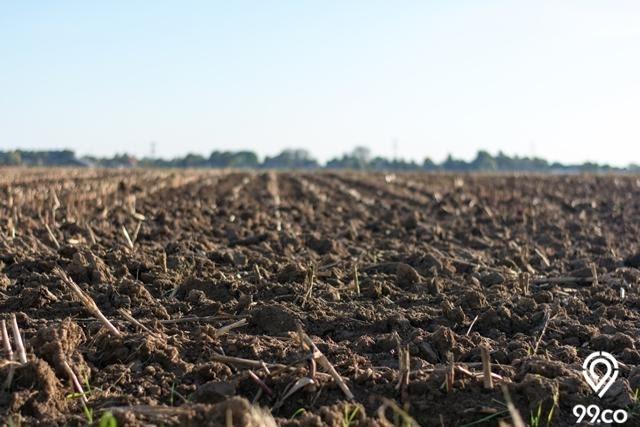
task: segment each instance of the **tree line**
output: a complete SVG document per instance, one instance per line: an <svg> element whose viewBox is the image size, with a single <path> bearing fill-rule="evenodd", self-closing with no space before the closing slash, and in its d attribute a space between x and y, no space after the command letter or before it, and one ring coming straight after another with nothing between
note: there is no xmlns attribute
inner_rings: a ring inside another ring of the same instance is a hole
<svg viewBox="0 0 640 427"><path fill-rule="evenodd" d="M455 158L450 155L442 162L437 163L427 158L422 162L400 159L391 159L379 156L373 156L367 147L356 147L353 151L332 159L323 164L314 158L307 149L286 149L276 155L260 159L258 155L251 151L213 151L208 157L197 154L190 154L172 159L154 158L147 157L139 159L131 155L121 154L111 157L77 156L72 150L31 151L24 150L0 151L0 166L67 166L121 168L139 167L172 168L243 168L258 169L262 168L275 169L343 169L366 170L411 171L444 171L463 172L480 171L489 172L493 171L558 172L596 172L621 171L640 172L640 165L632 164L625 168L620 168L598 163L563 164L536 157L509 156L501 152L494 156L483 150L479 151L471 162Z"/></svg>

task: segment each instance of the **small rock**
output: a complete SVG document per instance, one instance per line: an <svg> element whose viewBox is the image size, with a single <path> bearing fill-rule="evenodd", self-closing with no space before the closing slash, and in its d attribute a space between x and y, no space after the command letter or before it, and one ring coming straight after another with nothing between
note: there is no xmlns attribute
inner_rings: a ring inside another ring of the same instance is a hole
<svg viewBox="0 0 640 427"><path fill-rule="evenodd" d="M497 272L491 272L484 275L480 278L480 282L485 286L490 286L504 283L505 280L503 275Z"/></svg>
<svg viewBox="0 0 640 427"><path fill-rule="evenodd" d="M192 400L199 403L217 403L223 401L229 397L235 395L236 389L234 385L226 382L210 381L201 385L192 395Z"/></svg>
<svg viewBox="0 0 640 427"><path fill-rule="evenodd" d="M569 377L574 375L572 371L567 368L563 363L559 361L538 359L536 358L528 358L522 364L518 373L517 378L521 380L525 378L528 374L532 374L552 379L562 377Z"/></svg>
<svg viewBox="0 0 640 427"><path fill-rule="evenodd" d="M276 278L279 283L284 283L297 282L301 283L305 280L307 273L306 269L299 265L294 263L291 263L284 266L277 274Z"/></svg>
<svg viewBox="0 0 640 427"><path fill-rule="evenodd" d="M428 342L424 341L418 344L419 355L423 358L428 362L434 364L439 362L438 356L431 345Z"/></svg>
<svg viewBox="0 0 640 427"><path fill-rule="evenodd" d="M461 324L465 321L466 317L464 312L461 307L457 306L453 306L450 302L444 300L441 306L444 317L451 322L455 324Z"/></svg>
<svg viewBox="0 0 640 427"><path fill-rule="evenodd" d="M603 397L605 401L612 406L624 408L627 407L631 407L635 402L634 394L631 389L627 380L623 378L619 378L614 382Z"/></svg>
<svg viewBox="0 0 640 427"><path fill-rule="evenodd" d="M414 268L407 264L403 263L399 263L396 269L396 284L401 287L403 287L417 283L421 280L420 276Z"/></svg>
<svg viewBox="0 0 640 427"><path fill-rule="evenodd" d="M426 286L427 292L431 295L437 295L441 292L442 286L439 280L439 279L435 278L435 277L433 278L427 282Z"/></svg>
<svg viewBox="0 0 640 427"><path fill-rule="evenodd" d="M402 220L402 225L407 229L414 229L418 226L420 217L416 211L412 211L412 212L406 215Z"/></svg>
<svg viewBox="0 0 640 427"><path fill-rule="evenodd" d="M640 251L628 257L624 260L624 265L630 267L636 268L640 268Z"/></svg>
<svg viewBox="0 0 640 427"><path fill-rule="evenodd" d="M627 349L634 349L634 343L631 337L623 333L619 332L613 335L602 334L593 337L590 342L591 347L596 350L602 350L614 353L619 353Z"/></svg>
<svg viewBox="0 0 640 427"><path fill-rule="evenodd" d="M290 331L295 331L297 328L299 320L293 311L279 304L269 304L256 307L250 311L251 315L251 323L260 328L265 332L273 335Z"/></svg>
<svg viewBox="0 0 640 427"><path fill-rule="evenodd" d="M333 240L326 238L319 238L315 236L311 235L307 237L306 245L310 248L319 254L322 255L329 253L335 250L335 243Z"/></svg>
<svg viewBox="0 0 640 427"><path fill-rule="evenodd" d="M480 292L473 290L471 290L466 292L463 298L463 304L472 309L480 309L486 306L487 302L485 296Z"/></svg>

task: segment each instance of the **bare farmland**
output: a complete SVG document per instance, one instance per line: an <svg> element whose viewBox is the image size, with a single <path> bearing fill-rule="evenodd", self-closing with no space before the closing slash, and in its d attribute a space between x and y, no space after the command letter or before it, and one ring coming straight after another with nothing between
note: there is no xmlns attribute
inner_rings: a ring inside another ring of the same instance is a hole
<svg viewBox="0 0 640 427"><path fill-rule="evenodd" d="M305 172L34 170L5 169L0 179L0 311L6 322L1 363L0 413L5 420L26 425L81 425L95 423L109 411L120 425L270 425L304 426L445 425L497 425L500 420L514 424L505 396L509 396L523 420L532 425L574 425L573 405L591 403L628 410L637 426L639 372L640 180L634 176L505 176ZM583 359L596 349L612 353L620 363L620 376L603 400L596 397L580 373Z"/></svg>

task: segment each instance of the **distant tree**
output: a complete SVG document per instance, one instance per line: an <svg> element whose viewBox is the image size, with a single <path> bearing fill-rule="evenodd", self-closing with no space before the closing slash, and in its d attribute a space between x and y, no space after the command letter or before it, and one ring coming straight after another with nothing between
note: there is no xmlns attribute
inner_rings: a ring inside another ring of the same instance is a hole
<svg viewBox="0 0 640 427"><path fill-rule="evenodd" d="M372 167L371 162L371 151L366 147L358 146L353 149L351 153L344 154L339 158L335 158L328 161L326 167L334 169L365 169ZM384 169L386 160L378 156L375 160L375 168Z"/></svg>
<svg viewBox="0 0 640 427"><path fill-rule="evenodd" d="M371 152L369 148L362 146L358 146L353 149L351 155L358 164L359 164L361 169L366 168L371 158Z"/></svg>
<svg viewBox="0 0 640 427"><path fill-rule="evenodd" d="M471 165L471 169L475 170L484 171L492 171L497 170L497 164L495 160L487 151L482 150L477 152L476 158L472 161Z"/></svg>
<svg viewBox="0 0 640 427"><path fill-rule="evenodd" d="M501 151L500 150L495 158L496 165L498 169L504 171L513 170L513 163L511 158L507 156Z"/></svg>
<svg viewBox="0 0 640 427"><path fill-rule="evenodd" d="M206 167L207 163L206 159L201 155L197 154L188 154L183 158L178 160L179 165L182 167Z"/></svg>
<svg viewBox="0 0 640 427"><path fill-rule="evenodd" d="M219 151L213 151L210 155L208 160L209 166L214 167L222 168L229 167L231 163L232 153L227 151L223 152Z"/></svg>
<svg viewBox="0 0 640 427"><path fill-rule="evenodd" d="M470 170L469 164L463 160L454 159L451 154L447 158L442 165L442 169L449 171L466 171Z"/></svg>
<svg viewBox="0 0 640 427"><path fill-rule="evenodd" d="M317 161L313 159L309 151L302 149L286 149L274 157L266 157L262 166L266 168L285 169L302 169L315 168L319 166Z"/></svg>
<svg viewBox="0 0 640 427"><path fill-rule="evenodd" d="M434 171L439 169L439 166L433 162L429 157L425 158L422 165L422 169L429 171Z"/></svg>
<svg viewBox="0 0 640 427"><path fill-rule="evenodd" d="M586 162L579 166L580 170L584 172L592 172L596 171L601 167L597 164L592 162Z"/></svg>
<svg viewBox="0 0 640 427"><path fill-rule="evenodd" d="M259 166L259 160L256 154L250 151L240 151L236 152L224 151L213 151L209 157L208 162L208 166L216 168L224 168L228 167L239 168L254 168Z"/></svg>
<svg viewBox="0 0 640 427"><path fill-rule="evenodd" d="M130 155L122 153L124 154L117 154L110 158L100 159L98 166L117 168L126 168L135 167L139 164L136 158Z"/></svg>
<svg viewBox="0 0 640 427"><path fill-rule="evenodd" d="M266 158L262 163L253 151L214 151L206 158L197 154L189 154L185 156L167 160L160 158L144 158L140 160L128 154L117 154L110 158L86 157L78 159L72 150L33 151L23 150L0 151L0 165L49 166L94 166L116 168L147 167L170 167L183 168L194 167L273 168L304 169L321 167L306 149L287 149L275 156ZM450 154L440 165L427 158L420 165L414 162L397 159L391 160L380 156L372 158L369 150L365 147L356 147L349 153L333 159L326 163L325 168L369 169L390 171L437 170L458 172L473 171L519 171L562 172L566 173L622 171L640 172L640 165L632 164L625 168L617 168L590 162L574 165L566 165L558 162L550 163L543 159L535 157L511 157L499 151L495 157L482 149L471 162L453 158Z"/></svg>
<svg viewBox="0 0 640 427"><path fill-rule="evenodd" d="M20 152L16 150L13 151L3 152L0 158L1 165L13 166L17 166L22 164L22 157Z"/></svg>
<svg viewBox="0 0 640 427"><path fill-rule="evenodd" d="M330 169L362 169L363 165L356 159L352 156L345 154L340 158L336 158L332 159L327 162L326 167Z"/></svg>
<svg viewBox="0 0 640 427"><path fill-rule="evenodd" d="M232 158L231 165L232 167L243 168L251 168L258 167L259 163L258 156L254 152L248 151L240 151L236 152Z"/></svg>

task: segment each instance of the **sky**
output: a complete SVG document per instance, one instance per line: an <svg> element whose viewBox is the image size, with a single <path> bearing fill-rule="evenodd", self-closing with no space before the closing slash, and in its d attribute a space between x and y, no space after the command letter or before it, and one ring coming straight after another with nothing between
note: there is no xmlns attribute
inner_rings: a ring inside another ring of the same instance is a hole
<svg viewBox="0 0 640 427"><path fill-rule="evenodd" d="M567 163L591 161L621 166L640 161L640 2L611 0L469 1L284 0L230 1L16 1L0 0L0 150L71 148L78 153L104 156L125 152L140 156L148 155L154 140L157 156L170 157L193 153L207 155L214 150L252 149L263 156L288 148L306 148L323 161L365 144L377 155L441 161L448 154L471 160L479 149L515 155L533 155Z"/></svg>

